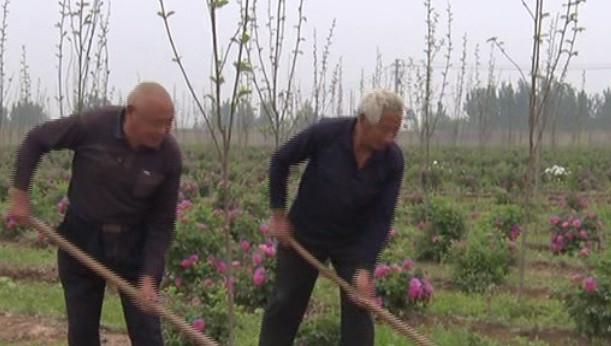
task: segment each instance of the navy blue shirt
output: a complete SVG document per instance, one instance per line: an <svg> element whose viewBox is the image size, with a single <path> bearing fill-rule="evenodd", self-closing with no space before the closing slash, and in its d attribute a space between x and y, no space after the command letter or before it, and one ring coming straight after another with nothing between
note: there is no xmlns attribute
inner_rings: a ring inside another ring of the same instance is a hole
<svg viewBox="0 0 611 346"><path fill-rule="evenodd" d="M307 166L300 182L298 193L289 213L289 218L297 235L303 239L334 244L351 244L362 267L369 269L373 268L390 230L402 180L404 163L402 152L398 145L394 143L383 150L374 152L362 168L358 168L353 149L353 133L357 118L327 118L313 125L296 135L273 154L270 167L270 203L272 209L286 209L289 167L309 159Z"/></svg>

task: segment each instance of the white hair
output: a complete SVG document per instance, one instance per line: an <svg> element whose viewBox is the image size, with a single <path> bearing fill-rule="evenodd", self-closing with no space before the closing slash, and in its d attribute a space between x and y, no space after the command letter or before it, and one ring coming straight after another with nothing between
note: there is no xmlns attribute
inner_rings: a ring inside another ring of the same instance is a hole
<svg viewBox="0 0 611 346"><path fill-rule="evenodd" d="M358 108L358 115L364 115L370 124L376 124L379 122L381 117L384 112L390 112L397 113L401 116L403 116L404 106L402 99L395 93L391 91L383 89L377 89L379 90L374 90L364 95Z"/></svg>

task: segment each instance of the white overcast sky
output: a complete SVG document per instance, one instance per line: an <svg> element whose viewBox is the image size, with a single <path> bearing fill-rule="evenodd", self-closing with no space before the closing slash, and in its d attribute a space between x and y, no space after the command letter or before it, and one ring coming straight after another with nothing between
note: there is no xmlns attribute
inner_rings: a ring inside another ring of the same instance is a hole
<svg viewBox="0 0 611 346"><path fill-rule="evenodd" d="M305 90L310 87L312 71L312 31L316 27L320 47L334 17L337 21L330 60L333 65L342 57L344 64L344 92L358 91L361 69L369 76L375 68L376 48L380 50L385 64L390 65L397 58L422 60L425 25L423 0L305 0L304 55L298 63L296 78ZM172 89L182 90L184 84L176 64L171 61L171 51L163 29L162 21L156 14L159 9L158 0L106 0L111 6L111 17L109 41L111 73L110 84L124 93L139 80L157 80ZM520 65L527 66L529 61L531 28L530 18L519 0L450 0L454 16L453 31L455 51L453 64L458 65L461 36L466 33L469 39L469 61L473 63L473 50L476 43L480 44L483 69L480 74L486 79L486 61L490 53L486 40L493 35L504 41L509 52ZM40 79L48 97L56 96L56 60L57 29L53 26L59 19L57 0L10 0L8 24L7 74L18 76L21 46L25 44L32 80ZM582 68L586 68L586 89L590 92L599 92L611 85L611 0L589 0L581 7L580 22L587 29L578 38L577 47L579 54L573 62L569 80L580 87ZM204 0L166 0L166 6L177 12L171 19L175 38L186 65L198 86L208 85L211 45L209 24ZM222 28L232 30L236 24L236 7L229 6L221 10L219 22ZM442 35L446 29L446 1L433 1L441 16L438 30ZM287 0L289 21L295 18L297 0ZM515 79L516 74L508 70L500 70L499 80ZM560 0L546 0L548 10L560 10ZM496 66L509 67L510 63L496 53ZM19 87L14 83L12 88L15 92Z"/></svg>

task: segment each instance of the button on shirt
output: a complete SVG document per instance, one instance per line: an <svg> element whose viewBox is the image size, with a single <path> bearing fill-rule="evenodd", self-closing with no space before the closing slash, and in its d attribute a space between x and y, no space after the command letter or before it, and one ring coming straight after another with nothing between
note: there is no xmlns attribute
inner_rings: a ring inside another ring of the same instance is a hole
<svg viewBox="0 0 611 346"><path fill-rule="evenodd" d="M394 143L382 150L374 152L362 168L358 169L353 148L353 136L356 118L326 118L296 135L279 149L272 157L270 168L270 203L272 209L285 209L287 202L287 185L290 166L304 161L309 160L301 180L296 198L290 209L289 218L295 229L296 234L304 239L331 244L352 244L361 265L369 269L373 268L383 245L388 236L402 181L404 161L401 149Z"/></svg>
<svg viewBox="0 0 611 346"><path fill-rule="evenodd" d="M124 108L111 106L81 115L75 115L47 122L30 131L18 151L13 186L24 191L29 189L33 174L42 155L52 150L65 149L73 149L72 175L68 191L69 206L76 214L92 222L103 224L144 225L146 229L144 248L144 273L153 275L161 272L176 218L176 208L182 163L179 146L170 134L158 149L131 149L123 132Z"/></svg>

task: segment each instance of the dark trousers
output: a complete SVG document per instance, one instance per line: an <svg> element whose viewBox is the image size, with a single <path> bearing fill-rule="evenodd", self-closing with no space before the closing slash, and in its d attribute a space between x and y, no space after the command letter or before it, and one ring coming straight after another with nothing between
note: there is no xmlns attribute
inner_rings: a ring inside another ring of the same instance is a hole
<svg viewBox="0 0 611 346"><path fill-rule="evenodd" d="M318 271L308 263L298 254L294 250L279 246L277 256L276 280L274 286L273 292L263 317L259 342L259 346L292 346L296 334L308 304L312 290L318 276ZM374 342L374 327L372 318L368 311L354 304L350 298L341 291L341 337L340 346L372 346ZM353 251L349 248L326 248L322 246L308 246L301 242L317 259L324 262L329 258L338 275L345 280L352 283L356 268Z"/></svg>
<svg viewBox="0 0 611 346"><path fill-rule="evenodd" d="M99 333L100 319L106 284L104 280L72 257L60 249L58 255L58 267L59 277L63 287L68 321L68 341L70 346L100 346L100 337ZM105 241L102 230L95 226L78 218L72 214L68 214L59 228L60 233L129 282L135 285L139 282L137 260L123 260L114 256L110 258L107 254L115 251L110 249L109 241ZM131 343L135 346L150 346L163 345L160 321L158 317L141 311L126 295L121 293L120 297ZM160 276L156 278L158 286L161 280ZM125 254L128 259L130 254Z"/></svg>

